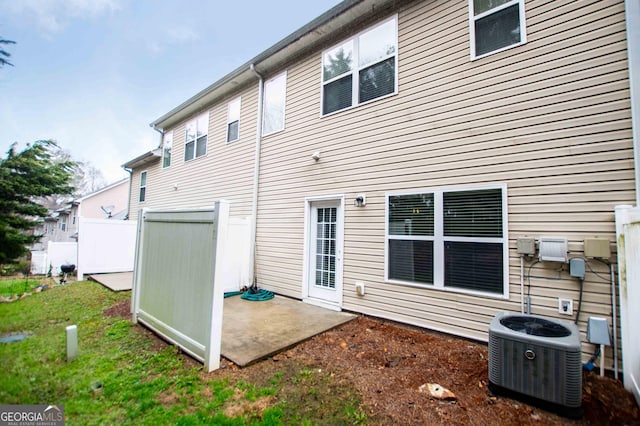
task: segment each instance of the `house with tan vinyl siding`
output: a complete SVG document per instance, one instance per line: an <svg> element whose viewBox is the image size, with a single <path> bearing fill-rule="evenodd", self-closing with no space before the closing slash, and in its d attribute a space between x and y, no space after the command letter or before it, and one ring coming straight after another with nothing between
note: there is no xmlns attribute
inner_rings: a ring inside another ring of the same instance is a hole
<svg viewBox="0 0 640 426"><path fill-rule="evenodd" d="M579 328L584 334L589 315L613 319L608 264L616 261L614 206L638 203L638 170L634 162L633 120L640 112L632 110L630 98L637 89L630 85L630 56L627 27L639 26L622 1L481 0L429 1L346 0L153 122L161 137L159 148L124 164L132 173L130 216L135 219L140 208L202 207L224 198L231 202L231 216L252 218L254 230L251 265L258 286L331 309L352 311L485 341L490 320L499 310L518 311L573 320L580 304ZM587 258L584 282L570 276L567 263L540 261L537 254L524 256L517 252L517 239L566 238L568 246L567 258L584 258L584 239L606 239L612 254L606 259ZM559 298L573 301L573 315L559 313ZM594 349L585 342L585 355Z"/></svg>

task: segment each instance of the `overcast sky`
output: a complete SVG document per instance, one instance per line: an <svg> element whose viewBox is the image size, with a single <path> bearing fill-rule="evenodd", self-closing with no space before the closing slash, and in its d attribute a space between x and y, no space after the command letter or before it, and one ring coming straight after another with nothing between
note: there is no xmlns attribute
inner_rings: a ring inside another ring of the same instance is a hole
<svg viewBox="0 0 640 426"><path fill-rule="evenodd" d="M0 68L0 147L3 156L13 141L21 145L41 139L54 139L77 160L88 161L100 170L109 183L127 176L121 167L123 163L157 146L159 136L148 124L338 3L338 0L317 0L310 2L294 0L251 1L145 0L0 0L0 38L18 42L2 47L10 52L13 65Z"/></svg>

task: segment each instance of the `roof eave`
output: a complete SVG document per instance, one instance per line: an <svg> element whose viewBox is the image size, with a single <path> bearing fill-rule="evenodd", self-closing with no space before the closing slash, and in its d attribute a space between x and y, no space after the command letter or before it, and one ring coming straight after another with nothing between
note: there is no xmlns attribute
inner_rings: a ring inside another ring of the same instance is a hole
<svg viewBox="0 0 640 426"><path fill-rule="evenodd" d="M255 78L254 73L249 69L253 64L257 71L264 74L275 71L289 60L302 54L338 32L343 32L346 27L377 13L382 9L392 4L398 3L398 0L345 0L250 60L222 78L151 123L151 127L164 130L205 109L216 100L221 98Z"/></svg>
<svg viewBox="0 0 640 426"><path fill-rule="evenodd" d="M161 157L161 149L158 148L151 151L149 151L123 164L122 167L126 169L132 169L141 167L152 163L158 161Z"/></svg>

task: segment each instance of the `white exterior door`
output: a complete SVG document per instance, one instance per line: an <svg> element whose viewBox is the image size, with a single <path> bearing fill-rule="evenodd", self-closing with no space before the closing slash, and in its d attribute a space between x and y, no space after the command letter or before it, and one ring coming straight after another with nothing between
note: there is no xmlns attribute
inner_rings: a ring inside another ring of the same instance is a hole
<svg viewBox="0 0 640 426"><path fill-rule="evenodd" d="M343 213L342 198L335 199L307 200L307 249L305 291L307 298L304 299L310 303L336 309L340 309L342 302L342 262L343 240Z"/></svg>

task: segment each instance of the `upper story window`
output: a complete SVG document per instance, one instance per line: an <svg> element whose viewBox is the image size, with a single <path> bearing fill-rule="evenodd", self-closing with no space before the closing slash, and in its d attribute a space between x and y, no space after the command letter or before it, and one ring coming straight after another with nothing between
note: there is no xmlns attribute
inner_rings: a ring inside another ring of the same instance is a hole
<svg viewBox="0 0 640 426"><path fill-rule="evenodd" d="M323 115L344 109L392 94L397 93L397 19L395 16L324 52L322 59L322 111Z"/></svg>
<svg viewBox="0 0 640 426"><path fill-rule="evenodd" d="M60 228L62 232L66 232L67 219L66 215L62 215L61 218L61 223Z"/></svg>
<svg viewBox="0 0 640 426"><path fill-rule="evenodd" d="M473 59L526 43L524 0L469 0L470 16L471 58Z"/></svg>
<svg viewBox="0 0 640 426"><path fill-rule="evenodd" d="M184 150L185 154L184 156L185 162L205 155L207 148L207 139L209 119L209 113L206 112L187 122L185 126L185 148Z"/></svg>
<svg viewBox="0 0 640 426"><path fill-rule="evenodd" d="M146 198L147 175L147 171L142 171L140 174L139 198L139 202L144 202Z"/></svg>
<svg viewBox="0 0 640 426"><path fill-rule="evenodd" d="M386 279L391 282L478 294L508 297L508 255L506 185L491 187L424 191L387 195L386 270Z"/></svg>
<svg viewBox="0 0 640 426"><path fill-rule="evenodd" d="M227 142L231 142L237 140L239 137L239 125L241 105L241 98L239 97L228 103L227 124Z"/></svg>
<svg viewBox="0 0 640 426"><path fill-rule="evenodd" d="M162 167L165 168L170 167L171 163L172 148L173 138L173 132L166 132L163 137L162 158Z"/></svg>
<svg viewBox="0 0 640 426"><path fill-rule="evenodd" d="M263 121L262 128L263 135L267 135L284 129L285 119L285 110L286 90L287 74L284 72L276 76L265 82L264 87Z"/></svg>

